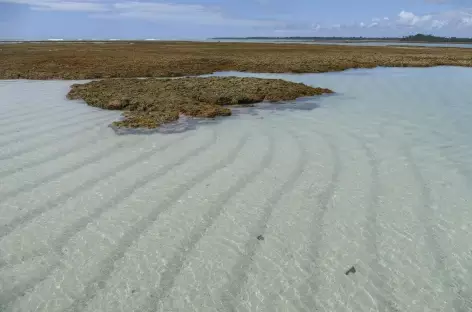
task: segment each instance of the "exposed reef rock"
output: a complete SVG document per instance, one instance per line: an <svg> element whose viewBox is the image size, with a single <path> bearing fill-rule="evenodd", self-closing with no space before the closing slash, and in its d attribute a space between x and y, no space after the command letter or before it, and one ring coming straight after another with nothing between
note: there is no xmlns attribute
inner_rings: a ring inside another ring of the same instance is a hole
<svg viewBox="0 0 472 312"><path fill-rule="evenodd" d="M328 89L311 87L303 84L276 79L242 78L236 77L210 77L206 78L152 79L112 79L95 81L84 84L74 84L67 96L70 99L82 99L89 105L105 109L124 111L124 120L114 122L114 126L132 128L155 128L163 124L177 120L181 114L188 116L209 118L232 115L229 106L240 105L249 105L265 101L274 102L293 100L300 97L319 95L334 92Z"/></svg>

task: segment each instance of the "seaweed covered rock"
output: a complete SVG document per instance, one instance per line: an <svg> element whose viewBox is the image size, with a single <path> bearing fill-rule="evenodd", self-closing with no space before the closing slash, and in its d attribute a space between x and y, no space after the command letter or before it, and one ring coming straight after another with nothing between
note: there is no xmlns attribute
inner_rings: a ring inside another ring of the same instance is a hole
<svg viewBox="0 0 472 312"><path fill-rule="evenodd" d="M82 99L89 105L105 109L125 111L123 120L115 122L115 126L135 128L155 128L164 123L177 120L180 114L197 117L213 118L217 116L227 116L231 115L230 105L248 105L264 101L275 102L291 100L301 97L319 95L326 93L333 93L330 89L316 88L301 84L278 79L245 78L233 77L214 77L200 78L194 77L192 78L166 79L111 79L73 85L67 96L70 99Z"/></svg>

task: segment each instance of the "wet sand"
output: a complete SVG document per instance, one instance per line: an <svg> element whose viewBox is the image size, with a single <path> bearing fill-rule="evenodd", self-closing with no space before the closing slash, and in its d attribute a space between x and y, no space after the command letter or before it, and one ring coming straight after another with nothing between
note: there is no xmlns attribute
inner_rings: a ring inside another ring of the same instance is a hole
<svg viewBox="0 0 472 312"><path fill-rule="evenodd" d="M471 196L472 176L471 107L470 70L458 68L427 69L382 69L318 75L256 75L325 86L339 92L336 96L309 99L302 107L318 107L312 110L266 108L239 114L177 134L117 135L105 125L119 117L119 112L104 111L64 99L72 82L0 81L0 311L11 311L331 311L468 311L472 310ZM356 272L347 276L345 272L354 265Z"/></svg>

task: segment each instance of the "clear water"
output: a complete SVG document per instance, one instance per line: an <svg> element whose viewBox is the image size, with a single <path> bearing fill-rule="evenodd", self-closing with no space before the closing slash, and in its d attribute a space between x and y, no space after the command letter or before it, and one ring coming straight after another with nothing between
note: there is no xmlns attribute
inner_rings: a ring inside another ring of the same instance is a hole
<svg viewBox="0 0 472 312"><path fill-rule="evenodd" d="M72 82L0 81L0 311L431 311L472 311L472 124L472 69L440 67L424 69L373 69L309 75L275 75L255 74L251 76L281 78L334 89L337 95L305 99L275 108L267 105L178 134L118 135L106 125L119 116L116 112L103 111L63 98ZM352 266L357 272L345 275Z"/></svg>
<svg viewBox="0 0 472 312"><path fill-rule="evenodd" d="M200 40L194 39L180 39L180 41L214 42L240 42L259 43L300 44L332 45L342 45L365 46L408 46L441 47L471 48L472 48L472 44L463 43L428 43L396 42L348 42L313 41L294 40L282 39L270 39L265 40L261 39L213 39ZM0 44L20 44L26 41L0 41ZM108 40L92 40L96 43L106 43ZM49 41L34 41L28 43L35 43L37 44L46 43ZM73 41L81 42L81 40L70 40Z"/></svg>

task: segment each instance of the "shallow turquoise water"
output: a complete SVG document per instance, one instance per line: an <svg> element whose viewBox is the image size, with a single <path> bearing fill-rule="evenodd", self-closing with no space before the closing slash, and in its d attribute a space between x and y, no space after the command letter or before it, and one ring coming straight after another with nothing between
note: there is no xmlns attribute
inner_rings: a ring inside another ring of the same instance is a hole
<svg viewBox="0 0 472 312"><path fill-rule="evenodd" d="M107 126L119 113L99 110L64 98L72 81L0 81L0 311L387 311L472 311L472 123L472 69L441 67L423 69L383 68L322 74L291 75L224 73L217 74L280 78L333 89L336 95L302 99L282 105L264 105L259 109L241 109L232 117L197 126L192 130L175 134L118 135ZM354 265L356 272L347 276L345 272Z"/></svg>

